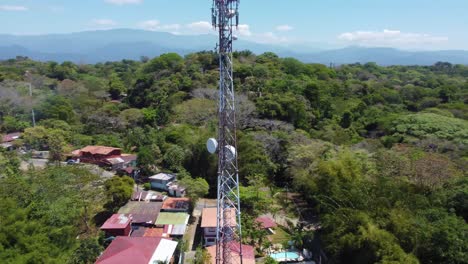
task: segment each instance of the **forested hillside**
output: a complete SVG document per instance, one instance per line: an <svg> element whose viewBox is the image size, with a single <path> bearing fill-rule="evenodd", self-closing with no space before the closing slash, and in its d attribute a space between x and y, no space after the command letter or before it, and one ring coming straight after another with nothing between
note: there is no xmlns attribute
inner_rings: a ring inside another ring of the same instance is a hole
<svg viewBox="0 0 468 264"><path fill-rule="evenodd" d="M318 224L315 234L328 258L335 263L468 263L468 119L468 66L439 63L432 66L401 66L381 67L373 63L346 65L333 68L318 64L305 64L291 58L280 58L271 52L257 55L244 51L234 53L235 86L237 94L238 145L243 215L247 242L255 241L255 234L250 231L253 216L272 211L271 200L284 189L298 193L308 206L301 220ZM213 52L199 52L182 57L172 53L151 59L84 65L71 63L37 62L22 57L0 62L0 133L24 132L17 145L38 150L49 150L51 162L65 160L70 151L88 145L103 145L123 148L127 153L136 153L144 177L157 171L166 170L205 179L209 184L211 197L216 193L216 158L205 150L205 141L216 136L217 120L216 108L218 73L218 60ZM25 172L19 170L19 157L13 152L1 151L0 156L0 257L3 263L87 263L84 252L99 252L94 217L112 197L108 190L87 188L98 180L78 168L50 168ZM298 247L311 247L305 233L297 232L293 236ZM35 110L36 126L32 128L31 107ZM27 83L32 83L32 98Z"/></svg>

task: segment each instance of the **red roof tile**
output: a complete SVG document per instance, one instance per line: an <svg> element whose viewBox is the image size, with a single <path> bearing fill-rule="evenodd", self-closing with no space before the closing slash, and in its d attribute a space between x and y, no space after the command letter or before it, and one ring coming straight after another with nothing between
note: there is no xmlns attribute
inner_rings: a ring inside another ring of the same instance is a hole
<svg viewBox="0 0 468 264"><path fill-rule="evenodd" d="M260 223L262 226L262 227L266 229L271 228L277 227L277 225L273 219L267 216L261 216L256 219L256 222Z"/></svg>

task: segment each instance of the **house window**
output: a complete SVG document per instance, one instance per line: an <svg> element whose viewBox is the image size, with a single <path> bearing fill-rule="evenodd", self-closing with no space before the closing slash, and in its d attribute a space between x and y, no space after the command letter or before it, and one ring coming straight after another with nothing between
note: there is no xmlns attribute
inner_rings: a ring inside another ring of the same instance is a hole
<svg viewBox="0 0 468 264"><path fill-rule="evenodd" d="M216 228L210 227L209 229L208 227L208 232L216 232Z"/></svg>
<svg viewBox="0 0 468 264"><path fill-rule="evenodd" d="M215 242L215 238L207 238L207 243L214 243Z"/></svg>

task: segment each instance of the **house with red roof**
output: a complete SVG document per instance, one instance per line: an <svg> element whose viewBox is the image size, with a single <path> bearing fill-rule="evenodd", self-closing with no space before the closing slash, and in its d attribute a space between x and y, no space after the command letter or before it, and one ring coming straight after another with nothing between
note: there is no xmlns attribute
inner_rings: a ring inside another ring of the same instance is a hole
<svg viewBox="0 0 468 264"><path fill-rule="evenodd" d="M256 264L255 263L255 253L254 248L253 246L241 244L233 241L228 244L229 249L233 256L231 263ZM216 245L214 245L206 248L210 256L211 260L211 264L215 264L216 262ZM242 261L241 263L241 259L240 252L242 252Z"/></svg>
<svg viewBox="0 0 468 264"><path fill-rule="evenodd" d="M261 216L255 219L255 221L260 224L260 226L264 229L265 229L271 233L274 233L273 228L276 228L277 226L275 220L268 216Z"/></svg>
<svg viewBox="0 0 468 264"><path fill-rule="evenodd" d="M80 162L95 164L101 166L113 166L113 164L107 160L109 159L121 157L122 151L120 148L116 148L103 146L87 146L81 149L73 151L72 153L75 158L80 160Z"/></svg>
<svg viewBox="0 0 468 264"><path fill-rule="evenodd" d="M217 208L215 207L213 208L203 208L202 215L201 227L203 230L203 234L205 242L204 245L207 246L215 245L216 241L217 218ZM235 209L232 209L230 215L230 221L232 224L233 227L237 224L236 217Z"/></svg>
<svg viewBox="0 0 468 264"><path fill-rule="evenodd" d="M112 242L97 260L95 264L152 264L161 261L166 263L170 263L172 259L178 243L167 238L155 237L126 237L120 236L113 240Z"/></svg>
<svg viewBox="0 0 468 264"><path fill-rule="evenodd" d="M114 214L102 225L100 229L105 232L107 236L129 236L131 231L131 228L132 218L131 214Z"/></svg>
<svg viewBox="0 0 468 264"><path fill-rule="evenodd" d="M122 149L118 148L103 146L87 146L83 148L76 150L72 152L73 157L81 162L95 164L99 166L106 167L113 170L124 170L128 167L132 167L136 166L136 162L137 156L133 154L128 154L122 153Z"/></svg>
<svg viewBox="0 0 468 264"><path fill-rule="evenodd" d="M14 141L18 139L21 135L21 133L19 132L16 132L12 133L6 134L2 136L2 142L0 143L9 143Z"/></svg>
<svg viewBox="0 0 468 264"><path fill-rule="evenodd" d="M1 138L0 147L2 147L8 150L10 150L14 149L14 141L15 141L20 138L21 134L20 132L16 132L14 133L10 133L2 136Z"/></svg>

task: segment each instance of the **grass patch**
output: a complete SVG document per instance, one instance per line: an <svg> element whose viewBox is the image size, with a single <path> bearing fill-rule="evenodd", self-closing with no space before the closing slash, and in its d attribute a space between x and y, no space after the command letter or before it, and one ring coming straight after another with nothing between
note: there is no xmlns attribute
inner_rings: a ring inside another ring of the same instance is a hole
<svg viewBox="0 0 468 264"><path fill-rule="evenodd" d="M279 226L274 229L275 233L275 234L270 235L269 237L271 240L273 245L274 244L282 244L282 243L290 241L291 237L291 236L283 227Z"/></svg>

